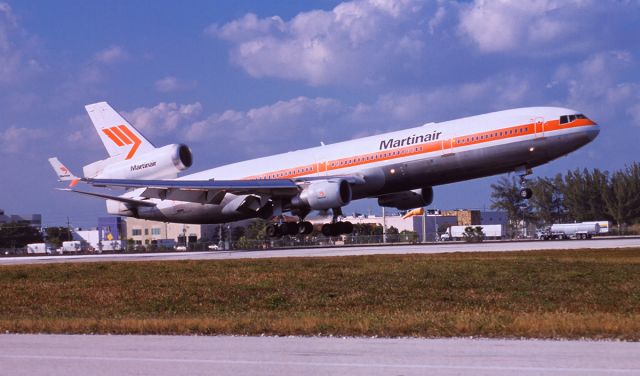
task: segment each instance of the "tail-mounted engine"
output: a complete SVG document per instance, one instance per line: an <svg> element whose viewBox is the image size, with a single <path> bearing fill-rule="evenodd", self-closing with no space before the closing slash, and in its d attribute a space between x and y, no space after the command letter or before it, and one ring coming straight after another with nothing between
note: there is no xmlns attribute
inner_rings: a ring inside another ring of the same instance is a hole
<svg viewBox="0 0 640 376"><path fill-rule="evenodd" d="M185 170L191 166L193 161L191 150L186 145L180 144L172 144L160 148L154 149L146 153L139 155L132 159L126 160L116 157L114 157L93 163L84 167L84 173L85 177L106 179L110 178L115 179L172 179L177 177L178 172Z"/></svg>

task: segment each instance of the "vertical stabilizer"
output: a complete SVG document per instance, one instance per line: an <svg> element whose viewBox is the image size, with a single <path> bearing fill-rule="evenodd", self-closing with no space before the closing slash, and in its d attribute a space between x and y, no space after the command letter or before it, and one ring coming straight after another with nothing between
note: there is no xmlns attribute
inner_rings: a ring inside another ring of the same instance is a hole
<svg viewBox="0 0 640 376"><path fill-rule="evenodd" d="M154 145L150 142L125 119L106 102L100 102L84 106L86 109L96 130L110 157L120 156L125 160L133 158L136 154L140 154L155 149Z"/></svg>

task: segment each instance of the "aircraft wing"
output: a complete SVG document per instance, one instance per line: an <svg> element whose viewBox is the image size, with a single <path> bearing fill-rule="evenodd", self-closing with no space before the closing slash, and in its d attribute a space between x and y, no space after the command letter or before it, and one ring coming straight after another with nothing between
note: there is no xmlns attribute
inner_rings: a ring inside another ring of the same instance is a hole
<svg viewBox="0 0 640 376"><path fill-rule="evenodd" d="M122 202L129 205L138 206L145 206L152 207L157 205L151 202L146 201L127 198L123 197L91 192L82 191L70 189L60 189L58 190L76 193L89 196L95 197Z"/></svg>
<svg viewBox="0 0 640 376"><path fill-rule="evenodd" d="M264 195L272 197L293 197L300 192L299 186L291 180L283 179L275 180L211 180L207 181L199 180L146 180L124 179L82 179L87 183L97 187L117 187L131 189L144 188L140 197L191 202L206 204L219 204L227 193L239 195L248 194Z"/></svg>
<svg viewBox="0 0 640 376"><path fill-rule="evenodd" d="M191 202L205 204L219 204L227 193L238 195L250 194L267 196L275 198L290 198L299 194L305 183L320 180L342 179L346 180L351 184L363 184L365 179L351 174L350 176L333 176L287 179L255 180L148 180L126 179L100 179L84 178L83 181L96 187L116 187L128 189L144 189L139 195L145 198Z"/></svg>

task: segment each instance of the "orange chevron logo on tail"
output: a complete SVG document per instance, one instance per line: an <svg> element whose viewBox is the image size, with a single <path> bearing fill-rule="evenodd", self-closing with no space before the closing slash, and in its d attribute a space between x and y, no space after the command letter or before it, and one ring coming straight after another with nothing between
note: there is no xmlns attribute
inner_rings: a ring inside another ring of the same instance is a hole
<svg viewBox="0 0 640 376"><path fill-rule="evenodd" d="M135 154L138 148L142 142L129 128L124 125L119 125L108 128L103 128L102 130L117 146L122 147L128 145L133 145L125 159L127 160L132 158Z"/></svg>

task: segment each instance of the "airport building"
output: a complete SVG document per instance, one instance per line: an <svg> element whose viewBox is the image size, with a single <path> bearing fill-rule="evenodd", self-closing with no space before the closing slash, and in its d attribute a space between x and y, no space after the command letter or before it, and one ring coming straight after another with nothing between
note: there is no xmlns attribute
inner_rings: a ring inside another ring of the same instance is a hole
<svg viewBox="0 0 640 376"><path fill-rule="evenodd" d="M508 216L507 212L501 211L488 211L461 209L456 209L454 210L445 210L440 213L444 216L455 216L457 219L457 225L463 226L470 226L491 225L495 224L508 225Z"/></svg>
<svg viewBox="0 0 640 376"><path fill-rule="evenodd" d="M160 244L164 241L174 242L181 245L190 244L202 241L208 241L214 238L217 233L219 226L210 224L186 224L172 223L152 221L134 218L126 218L126 238L133 239L136 245L156 245Z"/></svg>

